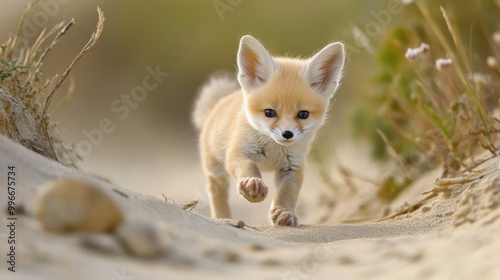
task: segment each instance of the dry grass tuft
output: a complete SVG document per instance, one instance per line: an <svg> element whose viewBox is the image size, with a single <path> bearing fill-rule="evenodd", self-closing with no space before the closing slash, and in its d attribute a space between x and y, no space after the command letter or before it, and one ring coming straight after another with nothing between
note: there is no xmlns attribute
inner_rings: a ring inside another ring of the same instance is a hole
<svg viewBox="0 0 500 280"><path fill-rule="evenodd" d="M48 111L52 98L71 71L88 50L94 46L103 30L104 15L98 6L98 23L95 31L88 42L60 77L56 76L48 79L43 78L42 71L43 62L47 55L68 30L74 25L74 18L68 24L60 23L54 26L50 31L42 30L37 39L26 49L18 46L19 39L22 35L24 21L33 6L29 2L23 13L15 36L0 45L0 132L30 149L38 153L67 165L74 166L80 158L76 153L74 147L63 142L54 124L51 123ZM44 47L45 43L53 36L54 37L49 45ZM70 91L74 88L70 85Z"/></svg>

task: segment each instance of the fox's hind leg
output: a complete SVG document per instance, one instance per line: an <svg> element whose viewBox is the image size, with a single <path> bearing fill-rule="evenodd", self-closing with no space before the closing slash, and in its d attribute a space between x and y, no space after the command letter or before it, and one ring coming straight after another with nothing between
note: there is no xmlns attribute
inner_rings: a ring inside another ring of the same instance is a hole
<svg viewBox="0 0 500 280"><path fill-rule="evenodd" d="M202 162L206 177L207 187L210 202L211 216L215 218L231 218L231 214L228 202L229 175L222 164L213 156L211 152L202 149Z"/></svg>
<svg viewBox="0 0 500 280"><path fill-rule="evenodd" d="M231 218L231 214L228 202L228 189L229 185L227 175L215 175L211 174L207 176L207 186L210 200L211 216L215 218Z"/></svg>

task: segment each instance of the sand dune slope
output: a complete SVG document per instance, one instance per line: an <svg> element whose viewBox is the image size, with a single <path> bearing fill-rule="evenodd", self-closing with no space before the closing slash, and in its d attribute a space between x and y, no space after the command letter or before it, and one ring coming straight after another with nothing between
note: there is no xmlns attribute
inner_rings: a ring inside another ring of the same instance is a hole
<svg viewBox="0 0 500 280"><path fill-rule="evenodd" d="M463 178L435 185L431 177L415 185L435 188L437 195L427 201L415 211L383 221L360 224L323 225L304 225L294 228L263 226L238 228L234 226L237 221L215 220L183 210L178 206L156 198L136 193L64 166L36 154L2 136L0 140L0 203L2 224L7 224L7 166L16 166L16 206L24 206L26 214L18 213L15 227L16 251L15 273L8 270L9 237L11 233L6 226L0 227L1 279L273 279L500 279L500 173L497 157L477 167L476 173L464 174ZM170 236L172 242L165 256L152 260L135 259L118 250L103 251L88 245L88 239L106 240L107 236L90 236L86 234L53 234L42 229L38 221L31 215L33 199L41 185L48 180L62 177L81 179L96 185L117 201L129 221L140 220L159 225L163 234ZM407 200L416 201L424 197L418 192Z"/></svg>

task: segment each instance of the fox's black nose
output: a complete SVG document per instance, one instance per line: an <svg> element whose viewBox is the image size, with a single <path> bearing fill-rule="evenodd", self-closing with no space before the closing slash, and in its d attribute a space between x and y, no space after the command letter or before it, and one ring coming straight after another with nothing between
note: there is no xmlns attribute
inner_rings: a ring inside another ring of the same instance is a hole
<svg viewBox="0 0 500 280"><path fill-rule="evenodd" d="M286 130L288 131L284 131L282 134L282 136L286 139L290 139L294 136L293 132Z"/></svg>

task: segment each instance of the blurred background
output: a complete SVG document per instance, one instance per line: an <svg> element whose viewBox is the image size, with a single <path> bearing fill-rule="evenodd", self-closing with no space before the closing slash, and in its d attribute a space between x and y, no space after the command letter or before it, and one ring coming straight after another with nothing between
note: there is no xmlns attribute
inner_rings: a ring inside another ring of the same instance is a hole
<svg viewBox="0 0 500 280"><path fill-rule="evenodd" d="M247 33L255 36L275 55L308 57L332 41L342 41L347 45L348 55L345 77L332 105L328 124L321 131L315 147L322 159L334 160L340 154L346 155L348 163L359 164L368 160L363 147L345 148L351 142L347 116L360 93L369 90L370 80L374 74L376 62L372 55L363 47L378 39L383 29L404 20L400 11L404 8L399 1L328 1L274 0L233 0L139 1L127 0L115 1L39 0L25 20L36 35L45 27L50 28L57 23L75 18L76 24L60 40L45 60L44 70L47 78L63 72L89 39L97 21L96 6L101 7L106 18L103 34L94 48L84 57L60 90L51 105L50 114L65 140L77 144L89 140L85 135L85 131L91 134L97 130L102 119L111 119L114 129L111 133L103 133L102 139L85 155L80 167L83 171L107 178L115 183L134 190L161 198L163 194L181 203L196 199L204 200L204 177L199 163L196 132L190 121L191 108L198 89L211 74L220 70L235 71L237 49L239 38ZM157 69L170 73L142 100L134 103L126 117L111 108L113 103L124 106L123 95L130 95L134 87L142 85L144 77L150 74L147 69ZM15 31L27 0L2 0L3 4L0 13L0 40L5 41ZM328 189L313 168L306 182L313 182L323 188ZM236 214L255 209L255 205L239 203ZM264 223L269 202L258 207L263 214L254 221ZM355 41L353 33L354 26L364 33L363 40ZM73 81L75 86L72 95L64 96ZM198 210L203 214L208 214L208 208L201 206ZM241 201L234 191L231 200ZM37 37L27 35L23 39L31 41Z"/></svg>

